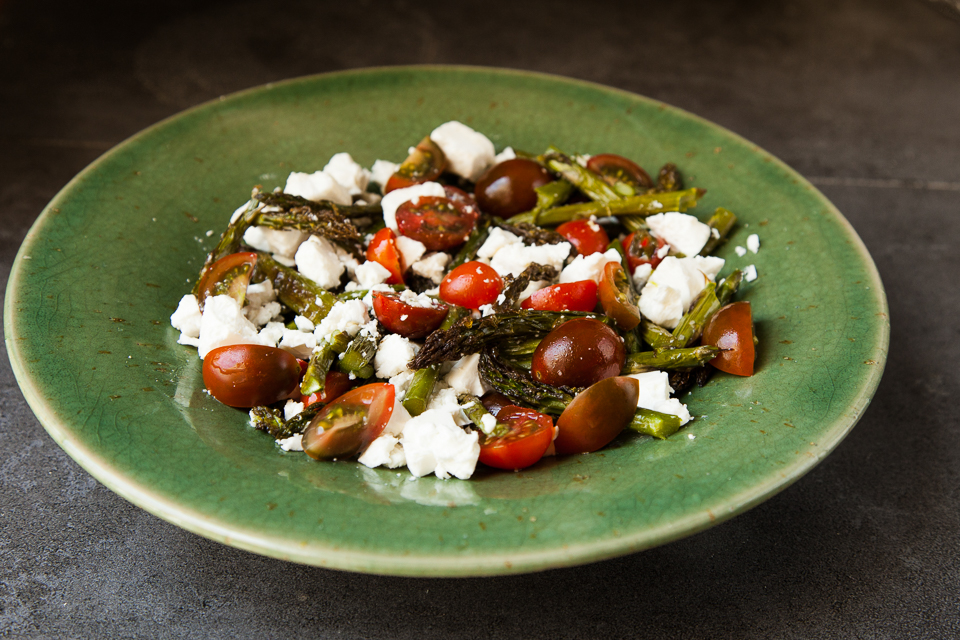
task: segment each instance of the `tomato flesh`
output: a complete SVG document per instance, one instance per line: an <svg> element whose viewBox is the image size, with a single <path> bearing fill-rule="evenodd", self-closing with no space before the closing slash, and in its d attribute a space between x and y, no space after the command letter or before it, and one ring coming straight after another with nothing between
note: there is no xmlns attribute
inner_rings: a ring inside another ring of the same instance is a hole
<svg viewBox="0 0 960 640"><path fill-rule="evenodd" d="M225 405L244 408L271 404L298 394L301 368L297 359L291 354L281 349L260 345L238 344L215 348L208 352L203 360L202 373L205 386L212 396Z"/></svg>
<svg viewBox="0 0 960 640"><path fill-rule="evenodd" d="M389 284L403 284L403 270L402 257L396 245L396 236L390 228L383 228L376 233L369 243L366 253L367 259L378 263L389 271L391 275L385 282Z"/></svg>
<svg viewBox="0 0 960 640"><path fill-rule="evenodd" d="M206 269L201 277L198 287L198 302L201 309L207 297L222 295L228 295L236 300L242 306L253 269L257 261L257 254L253 252L240 252L225 256L212 264Z"/></svg>
<svg viewBox="0 0 960 640"><path fill-rule="evenodd" d="M301 401L305 407L317 402L327 404L340 396L350 389L353 383L347 374L337 371L329 371L326 376L323 391L301 396Z"/></svg>
<svg viewBox="0 0 960 640"><path fill-rule="evenodd" d="M537 347L532 358L531 373L535 380L555 386L587 387L605 378L619 375L625 362L625 349L623 341L615 331L600 321L590 318L579 318L566 322L547 334Z"/></svg>
<svg viewBox="0 0 960 640"><path fill-rule="evenodd" d="M425 196L412 201L405 202L397 208L396 217L398 228L402 234L419 241L430 251L438 251L447 250L462 244L473 229L480 213L473 207L447 197Z"/></svg>
<svg viewBox="0 0 960 640"><path fill-rule="evenodd" d="M626 275L620 263L610 262L605 265L598 289L600 302L605 314L616 322L619 328L628 331L636 327L641 322L641 315L637 306L628 300L625 291L629 286Z"/></svg>
<svg viewBox="0 0 960 640"><path fill-rule="evenodd" d="M580 219L567 222L558 226L556 231L568 240L576 249L579 254L586 256L596 253L604 253L610 244L608 233L598 224L590 220Z"/></svg>
<svg viewBox="0 0 960 640"><path fill-rule="evenodd" d="M440 148L427 136L418 144L410 155L404 161L383 187L384 194L397 189L409 187L413 185L435 180L442 174L447 164L445 156Z"/></svg>
<svg viewBox="0 0 960 640"><path fill-rule="evenodd" d="M542 165L530 159L515 158L497 164L488 170L476 183L475 192L477 203L484 212L501 217L507 217L533 209L537 203L537 195L535 189L552 181L552 176Z"/></svg>
<svg viewBox="0 0 960 640"><path fill-rule="evenodd" d="M484 304L492 304L503 290L503 281L497 272L489 265L476 261L471 261L457 267L445 276L440 286L440 298L445 302L472 309L477 309Z"/></svg>
<svg viewBox="0 0 960 640"><path fill-rule="evenodd" d="M440 301L429 307L420 307L411 305L403 301L400 294L376 292L373 296L373 307L378 320L392 333L396 333L408 338L417 339L425 337L439 327L449 312L449 307Z"/></svg>
<svg viewBox="0 0 960 640"><path fill-rule="evenodd" d="M521 308L548 311L580 311L585 312L592 311L596 308L598 297L598 284L591 280L586 280L549 286L535 292L521 303Z"/></svg>
<svg viewBox="0 0 960 640"><path fill-rule="evenodd" d="M623 239L622 245L626 254L631 275L635 272L637 267L643 264L650 264L652 269L656 269L662 260L660 256L660 250L666 244L664 240L659 238L655 238L648 233L644 233L635 243L636 233L631 233Z"/></svg>
<svg viewBox="0 0 960 640"><path fill-rule="evenodd" d="M642 192L654 186L653 181L644 169L632 161L616 154L598 154L590 158L587 163L587 168L598 174L611 185L616 186L617 182L625 183L633 188L635 192Z"/></svg>
<svg viewBox="0 0 960 640"><path fill-rule="evenodd" d="M702 336L702 344L716 346L723 350L709 363L714 367L725 372L741 376L753 376L755 359L755 346L753 340L752 310L749 301L739 301L727 305L720 309L705 325Z"/></svg>
<svg viewBox="0 0 960 640"><path fill-rule="evenodd" d="M395 394L393 385L386 383L374 383L357 388L347 392L326 406L313 418L303 434L302 443L305 452L314 459L326 459L348 457L361 453L380 435L392 416Z"/></svg>
<svg viewBox="0 0 960 640"><path fill-rule="evenodd" d="M556 453L561 455L592 452L604 447L616 437L630 422L636 410L639 393L639 383L635 378L617 376L601 380L576 396L568 405L557 421L558 435L554 442Z"/></svg>
<svg viewBox="0 0 960 640"><path fill-rule="evenodd" d="M550 417L534 410L508 404L500 410L497 417L499 423L506 425L508 432L502 435L483 438L480 447L479 461L490 467L508 470L518 470L531 466L541 459L553 440L553 422Z"/></svg>

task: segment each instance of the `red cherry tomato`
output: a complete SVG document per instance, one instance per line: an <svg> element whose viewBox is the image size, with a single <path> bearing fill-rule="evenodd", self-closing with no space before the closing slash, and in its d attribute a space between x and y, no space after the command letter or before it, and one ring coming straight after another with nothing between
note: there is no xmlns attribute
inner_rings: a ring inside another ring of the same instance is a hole
<svg viewBox="0 0 960 640"><path fill-rule="evenodd" d="M353 384L348 375L338 371L329 371L325 378L324 390L321 392L316 392L309 395L301 395L301 401L305 407L317 402L327 404L340 396L349 390Z"/></svg>
<svg viewBox="0 0 960 640"><path fill-rule="evenodd" d="M477 309L483 305L493 303L503 290L503 281L493 268L486 264L476 261L471 261L457 267L447 274L440 286L440 298L446 302L472 309Z"/></svg>
<svg viewBox="0 0 960 640"><path fill-rule="evenodd" d="M629 234L621 243L627 256L628 264L632 275L640 264L650 264L652 269L656 269L662 260L659 254L661 248L666 244L664 240L659 238L654 239L654 237L648 233L644 232L638 240L635 233Z"/></svg>
<svg viewBox="0 0 960 640"><path fill-rule="evenodd" d="M623 341L615 331L605 324L592 318L579 318L566 322L547 334L537 347L532 358L531 373L535 380L555 386L587 387L605 378L619 375L625 362L625 349Z"/></svg>
<svg viewBox="0 0 960 640"><path fill-rule="evenodd" d="M716 346L723 350L709 363L721 371L742 376L751 376L754 370L755 354L755 346L753 340L752 310L749 301L739 301L727 305L720 309L705 325L702 336L702 344Z"/></svg>
<svg viewBox="0 0 960 640"><path fill-rule="evenodd" d="M627 298L627 292L629 288L628 277L624 271L621 264L617 262L610 262L605 265L598 289L600 302L605 314L616 322L619 328L628 331L636 327L641 322L641 315L637 306Z"/></svg>
<svg viewBox="0 0 960 640"><path fill-rule="evenodd" d="M204 270L198 285L198 301L202 310L206 297L220 295L228 295L235 299L242 305L252 272L257 260L257 254L253 252L241 252L228 255L216 261Z"/></svg>
<svg viewBox="0 0 960 640"><path fill-rule="evenodd" d="M568 405L557 421L558 435L554 442L556 453L560 455L593 452L605 446L617 436L630 422L636 412L639 393L639 382L634 378L617 376L601 380L576 396Z"/></svg>
<svg viewBox="0 0 960 640"><path fill-rule="evenodd" d="M479 461L488 466L508 470L518 470L531 466L541 459L553 440L553 422L550 417L534 410L513 405L503 406L497 417L498 422L507 426L508 432L499 436L483 438L480 445Z"/></svg>
<svg viewBox="0 0 960 640"><path fill-rule="evenodd" d="M212 396L225 405L245 408L271 404L295 395L298 391L301 369L298 361L292 354L277 348L260 345L240 344L215 348L207 353L203 362L202 372L205 386Z"/></svg>
<svg viewBox="0 0 960 640"><path fill-rule="evenodd" d="M397 189L409 187L418 184L434 180L442 174L447 164L445 156L440 148L427 136L421 141L393 175L388 180L383 189L384 194Z"/></svg>
<svg viewBox="0 0 960 640"><path fill-rule="evenodd" d="M587 163L587 168L598 174L611 185L621 182L630 185L637 192L642 192L654 186L653 182L647 172L631 160L615 154L600 154L591 157Z"/></svg>
<svg viewBox="0 0 960 640"><path fill-rule="evenodd" d="M374 383L357 388L347 392L326 406L313 418L303 434L302 444L305 452L315 459L346 458L362 452L379 436L390 419L394 408L395 392L393 385L386 383Z"/></svg>
<svg viewBox="0 0 960 640"><path fill-rule="evenodd" d="M446 197L425 196L417 199L415 205L413 201L403 202L396 211L396 219L399 230L404 235L419 241L430 251L438 251L447 250L462 244L473 229L480 214L474 207Z"/></svg>
<svg viewBox="0 0 960 640"><path fill-rule="evenodd" d="M549 286L535 292L521 303L521 308L545 311L592 311L596 308L598 297L598 284L591 280L586 280Z"/></svg>
<svg viewBox="0 0 960 640"><path fill-rule="evenodd" d="M476 183L475 194L478 204L483 211L501 217L508 217L534 208L537 203L537 195L535 189L552 181L552 177L548 171L538 163L528 159L516 158L499 163L487 171Z"/></svg>
<svg viewBox="0 0 960 640"><path fill-rule="evenodd" d="M610 244L609 236L604 229L595 222L583 219L563 223L555 230L573 244L579 254L586 256L595 253L602 253L606 251Z"/></svg>
<svg viewBox="0 0 960 640"><path fill-rule="evenodd" d="M367 259L378 263L390 272L390 277L386 280L386 284L403 284L403 270L402 257L396 245L396 236L390 228L383 228L376 233L369 243L366 253Z"/></svg>
<svg viewBox="0 0 960 640"><path fill-rule="evenodd" d="M439 327L449 312L449 306L439 301L428 307L420 307L411 305L403 301L400 294L375 292L373 296L373 307L378 320L391 332L413 339L419 339L425 337Z"/></svg>

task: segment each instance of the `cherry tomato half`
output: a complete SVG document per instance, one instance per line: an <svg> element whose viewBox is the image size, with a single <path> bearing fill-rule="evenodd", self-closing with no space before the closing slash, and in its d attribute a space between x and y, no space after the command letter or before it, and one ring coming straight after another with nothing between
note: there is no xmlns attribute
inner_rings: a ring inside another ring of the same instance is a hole
<svg viewBox="0 0 960 640"><path fill-rule="evenodd" d="M556 453L560 455L591 452L600 449L614 439L630 422L636 411L639 394L639 382L634 378L617 376L601 380L576 396L568 405L557 421L558 435L554 442Z"/></svg>
<svg viewBox="0 0 960 640"><path fill-rule="evenodd" d="M604 253L610 244L608 234L598 223L584 219L580 219L567 222L557 227L556 231L570 242L576 249L579 254L586 256L596 253Z"/></svg>
<svg viewBox="0 0 960 640"><path fill-rule="evenodd" d="M626 183L637 192L642 192L654 186L653 182L647 172L634 162L624 157L614 154L600 154L591 157L587 163L587 168L598 174L611 185L615 186L617 182Z"/></svg>
<svg viewBox="0 0 960 640"><path fill-rule="evenodd" d="M472 309L477 309L483 305L493 303L503 290L503 281L497 272L487 264L476 261L471 261L457 267L445 276L440 286L440 298L446 302Z"/></svg>
<svg viewBox="0 0 960 640"><path fill-rule="evenodd" d="M418 184L434 180L442 174L447 164L445 156L440 148L427 136L421 141L393 175L388 180L383 189L384 194L397 189L409 187Z"/></svg>
<svg viewBox="0 0 960 640"><path fill-rule="evenodd" d="M490 467L508 470L518 470L531 466L541 459L553 440L553 422L550 417L534 410L508 404L500 410L497 418L499 423L505 424L508 430L504 435L483 438L480 444L479 461Z"/></svg>
<svg viewBox="0 0 960 640"><path fill-rule="evenodd" d="M548 171L538 163L530 159L515 158L494 165L476 182L475 193L477 203L484 212L501 217L507 217L533 209L538 201L535 189L552 181L552 177Z"/></svg>
<svg viewBox="0 0 960 640"><path fill-rule="evenodd" d="M419 241L430 251L438 251L447 250L462 244L473 229L480 214L474 207L446 197L427 196L416 199L416 205L413 200L405 202L397 208L396 217L398 228L402 234Z"/></svg>
<svg viewBox="0 0 960 640"><path fill-rule="evenodd" d="M449 306L439 301L428 307L413 306L403 301L400 294L376 292L373 296L373 307L378 320L391 332L413 339L419 339L425 337L439 327L449 312Z"/></svg>
<svg viewBox="0 0 960 640"><path fill-rule="evenodd" d="M597 294L598 288L597 283L591 280L586 280L549 286L535 292L521 303L521 308L548 311L593 311L596 307L598 298Z"/></svg>
<svg viewBox="0 0 960 640"><path fill-rule="evenodd" d="M662 260L659 254L662 247L667 243L662 239L656 238L643 231L639 239L635 233L631 233L622 240L622 245L627 256L628 264L632 275L640 264L649 264L655 270Z"/></svg>
<svg viewBox="0 0 960 640"><path fill-rule="evenodd" d="M637 306L628 299L627 294L630 285L621 264L616 262L610 262L605 265L598 289L600 302L605 314L616 322L619 328L628 331L636 327L641 322L641 315Z"/></svg>
<svg viewBox="0 0 960 640"><path fill-rule="evenodd" d="M366 259L378 263L389 271L391 275L385 282L389 284L403 284L403 270L402 257L396 245L396 236L390 228L383 228L378 231L371 240L366 251Z"/></svg>
<svg viewBox="0 0 960 640"><path fill-rule="evenodd" d="M317 402L327 404L342 395L350 389L353 383L347 374L337 371L329 371L326 376L323 391L301 396L301 401L305 407Z"/></svg>
<svg viewBox="0 0 960 640"><path fill-rule="evenodd" d="M253 269L257 261L257 254L253 252L241 252L228 255L218 260L205 269L200 279L198 289L198 301L202 310L206 297L220 295L228 295L238 301L242 306Z"/></svg>
<svg viewBox="0 0 960 640"><path fill-rule="evenodd" d="M371 442L379 436L390 419L394 408L395 390L393 385L386 383L374 383L357 388L347 392L326 406L313 418L303 434L302 444L305 452L315 459L325 459L347 457L363 452Z"/></svg>
<svg viewBox="0 0 960 640"><path fill-rule="evenodd" d="M605 324L592 318L578 318L564 323L549 333L536 348L532 360L531 373L535 380L555 386L587 387L605 378L619 375L625 362L625 349L623 341L615 331Z"/></svg>
<svg viewBox="0 0 960 640"><path fill-rule="evenodd" d="M749 301L739 301L727 305L720 309L705 325L702 336L702 344L716 346L723 350L710 362L715 368L734 375L751 376L754 370L755 354L755 346L753 340L752 310Z"/></svg>
<svg viewBox="0 0 960 640"><path fill-rule="evenodd" d="M292 354L277 348L260 345L238 344L215 348L208 352L203 360L202 373L205 386L212 396L225 405L245 408L271 404L296 395L299 388L301 368L299 362Z"/></svg>

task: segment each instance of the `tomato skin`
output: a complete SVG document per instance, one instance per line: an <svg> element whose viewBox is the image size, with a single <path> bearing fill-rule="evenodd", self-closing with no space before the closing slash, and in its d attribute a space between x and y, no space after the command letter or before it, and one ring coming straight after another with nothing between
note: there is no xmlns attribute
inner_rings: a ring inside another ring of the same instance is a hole
<svg viewBox="0 0 960 640"><path fill-rule="evenodd" d="M396 236L390 228L383 228L378 231L371 240L366 251L366 256L368 260L378 263L389 271L391 275L384 283L389 284L403 284L403 270L402 257L396 245Z"/></svg>
<svg viewBox="0 0 960 640"><path fill-rule="evenodd" d="M484 212L503 217L507 217L533 209L537 202L536 188L544 185L553 180L549 172L537 162L528 159L516 158L493 165L477 182L475 188L476 201Z"/></svg>
<svg viewBox="0 0 960 640"><path fill-rule="evenodd" d="M626 353L624 343L615 331L600 321L590 318L578 318L564 323L549 333L539 344L533 355L531 373L536 381L556 386L588 387L603 379L619 375L624 365Z"/></svg>
<svg viewBox="0 0 960 640"><path fill-rule="evenodd" d="M636 410L639 393L639 383L635 378L616 376L601 380L576 396L562 413L557 422L559 433L554 443L557 455L593 452L604 447L618 435L630 422Z"/></svg>
<svg viewBox="0 0 960 640"><path fill-rule="evenodd" d="M587 163L587 168L598 174L611 185L615 185L617 181L627 183L640 192L654 186L653 181L644 169L632 161L616 154L598 154L590 158Z"/></svg>
<svg viewBox="0 0 960 640"><path fill-rule="evenodd" d="M591 280L587 280L548 286L535 292L521 303L521 308L548 311L580 311L584 312L593 311L596 307L598 299L598 284Z"/></svg>
<svg viewBox="0 0 960 640"><path fill-rule="evenodd" d="M610 262L605 265L598 289L600 302L605 314L616 321L619 328L628 331L636 327L641 322L641 315L637 306L629 301L624 290L629 287L627 276L620 263Z"/></svg>
<svg viewBox="0 0 960 640"><path fill-rule="evenodd" d="M305 407L317 402L327 404L342 395L351 388L353 383L347 374L337 371L329 371L325 378L324 390L321 392L316 392L309 395L301 395L301 401Z"/></svg>
<svg viewBox="0 0 960 640"><path fill-rule="evenodd" d="M494 391L489 391L480 398L481 402L488 412L497 417L498 417L500 410L506 406L513 405L513 401L501 393Z"/></svg>
<svg viewBox="0 0 960 640"><path fill-rule="evenodd" d="M430 307L415 307L402 301L400 294L375 292L373 296L373 307L378 320L390 331L412 339L417 339L425 337L439 327L449 312L449 308L446 304L440 303Z"/></svg>
<svg viewBox="0 0 960 640"><path fill-rule="evenodd" d="M483 438L480 445L479 461L490 467L507 470L518 470L531 466L541 459L553 440L553 422L550 417L534 410L512 405L508 405L501 408L497 417L498 422L508 425L509 432L504 436Z"/></svg>
<svg viewBox="0 0 960 640"><path fill-rule="evenodd" d="M739 301L727 305L720 309L705 325L702 336L702 344L716 346L723 350L709 363L721 371L741 376L753 376L755 360L755 348L753 336L752 310L749 301Z"/></svg>
<svg viewBox="0 0 960 640"><path fill-rule="evenodd" d="M383 187L384 194L397 189L409 187L413 185L435 180L443 173L447 163L445 156L440 148L427 136L420 142L409 156L404 161Z"/></svg>
<svg viewBox="0 0 960 640"><path fill-rule="evenodd" d="M239 302L242 306L253 269L257 261L257 254L253 252L238 252L224 257L218 260L205 269L199 281L197 299L202 311L206 297L224 294L230 296Z"/></svg>
<svg viewBox="0 0 960 640"><path fill-rule="evenodd" d="M205 386L214 398L228 406L246 408L274 403L298 394L301 366L292 354L277 348L260 345L238 344L215 348L207 353L203 362L202 371Z"/></svg>
<svg viewBox="0 0 960 640"><path fill-rule="evenodd" d="M397 208L396 217L398 228L402 234L419 241L430 251L441 251L450 249L462 244L473 229L479 216L479 212L475 207L447 197L423 196L416 200L416 204L412 201L405 202Z"/></svg>
<svg viewBox="0 0 960 640"><path fill-rule="evenodd" d="M596 253L602 253L606 251L610 244L609 236L604 229L595 222L583 219L566 222L558 226L556 231L568 240L576 249L579 254L586 256Z"/></svg>
<svg viewBox="0 0 960 640"><path fill-rule="evenodd" d="M484 304L492 304L503 290L503 281L497 272L489 265L476 261L471 261L457 267L445 276L440 286L440 298L445 302L472 309L477 309Z"/></svg>
<svg viewBox="0 0 960 640"><path fill-rule="evenodd" d="M659 254L660 249L666 244L664 240L659 238L655 239L650 234L646 234L640 241L640 248L643 253L637 253L634 246L635 233L631 233L623 239L622 244L627 258L631 276L635 272L636 268L642 264L650 264L652 269L656 269L662 260Z"/></svg>
<svg viewBox="0 0 960 640"><path fill-rule="evenodd" d="M311 421L303 435L302 444L305 452L314 459L327 459L353 456L364 451L382 432L392 415L395 397L394 385L386 383L373 383L351 390L324 407Z"/></svg>

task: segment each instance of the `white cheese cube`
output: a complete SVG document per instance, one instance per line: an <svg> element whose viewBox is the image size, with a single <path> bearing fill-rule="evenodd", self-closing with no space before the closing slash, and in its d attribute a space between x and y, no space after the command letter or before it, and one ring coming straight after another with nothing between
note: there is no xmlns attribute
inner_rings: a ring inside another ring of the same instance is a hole
<svg viewBox="0 0 960 640"><path fill-rule="evenodd" d="M456 362L454 366L444 379L445 383L449 385L457 394L470 394L479 397L485 393L485 389L478 370L480 355L479 353L465 356Z"/></svg>
<svg viewBox="0 0 960 640"><path fill-rule="evenodd" d="M509 275L517 276L521 273L530 265L535 263L561 269L571 250L571 244L566 242L555 244L548 244L539 246L511 245L498 250L491 260L489 265L501 276Z"/></svg>
<svg viewBox="0 0 960 640"><path fill-rule="evenodd" d="M389 379L409 369L408 363L417 353L419 346L404 337L397 334L390 334L381 339L374 361L377 377L384 379Z"/></svg>
<svg viewBox="0 0 960 640"><path fill-rule="evenodd" d="M312 354L317 345L317 340L312 332L305 332L297 330L292 330L284 328L278 347L290 353L299 359L308 360Z"/></svg>
<svg viewBox="0 0 960 640"><path fill-rule="evenodd" d="M676 415L681 418L683 424L689 422L691 418L687 407L678 400L669 396L674 390L670 387L668 373L664 371L652 371L638 374L633 374L628 376L639 381L639 391L637 407L646 409Z"/></svg>
<svg viewBox="0 0 960 640"><path fill-rule="evenodd" d="M752 234L748 236L746 243L748 250L755 254L758 253L760 246L760 240L758 234Z"/></svg>
<svg viewBox="0 0 960 640"><path fill-rule="evenodd" d="M199 355L202 359L211 350L218 347L236 344L259 344L256 327L244 316L238 302L230 296L224 295L209 297L205 300L204 311L201 317L198 349Z"/></svg>
<svg viewBox="0 0 960 640"><path fill-rule="evenodd" d="M261 345L276 347L278 342L282 339L285 328L281 322L268 322L265 327L260 330L257 340Z"/></svg>
<svg viewBox="0 0 960 640"><path fill-rule="evenodd" d="M398 438L389 434L382 434L371 443L358 459L358 462L370 468L382 466L392 469L401 467L406 464L405 454Z"/></svg>
<svg viewBox="0 0 960 640"><path fill-rule="evenodd" d="M390 177L396 172L400 165L389 161L378 159L374 163L370 171L370 181L381 185L381 187L385 186Z"/></svg>
<svg viewBox="0 0 960 640"><path fill-rule="evenodd" d="M432 131L430 135L431 140L437 144L446 156L448 170L469 180L476 181L488 168L494 164L496 154L494 145L486 136L457 121L451 121L441 125Z"/></svg>
<svg viewBox="0 0 960 640"><path fill-rule="evenodd" d="M357 267L355 273L357 282L360 288L365 289L370 289L376 285L382 284L391 277L390 271L376 261L367 261Z"/></svg>
<svg viewBox="0 0 960 640"><path fill-rule="evenodd" d="M721 258L713 256L694 256L689 260L692 260L698 269L704 273L711 281L715 281L718 274L725 264L725 260Z"/></svg>
<svg viewBox="0 0 960 640"><path fill-rule="evenodd" d="M293 258L301 243L305 241L310 235L295 229L287 230L278 230L265 227L255 226L247 229L244 234L243 242L257 250L288 258Z"/></svg>
<svg viewBox="0 0 960 640"><path fill-rule="evenodd" d="M668 243L677 251L687 256L693 256L699 253L711 236L710 227L691 215L677 212L668 212L650 216L645 220L652 234Z"/></svg>
<svg viewBox="0 0 960 640"><path fill-rule="evenodd" d="M352 196L359 195L365 191L370 178L370 172L354 161L349 153L344 152L333 155L322 171L332 178Z"/></svg>
<svg viewBox="0 0 960 640"><path fill-rule="evenodd" d="M632 275L635 287L639 291L644 287L650 276L653 270L652 265L648 263L644 263L637 266Z"/></svg>
<svg viewBox="0 0 960 640"><path fill-rule="evenodd" d="M396 237L396 246L402 257L402 261L404 265L411 266L421 258L426 251L425 245L415 239L400 235Z"/></svg>
<svg viewBox="0 0 960 640"><path fill-rule="evenodd" d="M494 165L513 159L517 157L515 152L512 147L508 146L495 156L494 161Z"/></svg>
<svg viewBox="0 0 960 640"><path fill-rule="evenodd" d="M442 185L436 182L428 182L405 188L393 190L382 198L381 203L385 226L397 232L396 211L406 201L417 201L421 197L445 197L446 193Z"/></svg>
<svg viewBox="0 0 960 640"><path fill-rule="evenodd" d="M639 308L643 316L655 323L670 329L675 328L682 316L707 284L709 278L697 266L697 261L691 258L680 259L669 255L660 264L650 277L640 294Z"/></svg>
<svg viewBox="0 0 960 640"><path fill-rule="evenodd" d="M341 263L345 268L350 279L355 279L355 272L360 263L358 261L352 254L345 250L337 244L331 243Z"/></svg>
<svg viewBox="0 0 960 640"><path fill-rule="evenodd" d="M474 473L480 450L477 432L468 433L456 425L451 415L443 411L429 409L418 416L412 418L406 425L401 436L401 442L406 458L407 467L413 475L419 477L434 473L439 478L447 478L451 475L461 479L467 479Z"/></svg>
<svg viewBox="0 0 960 640"><path fill-rule="evenodd" d="M436 252L416 262L412 263L411 269L417 274L429 279L435 284L439 284L443 278L445 269L451 258L449 254L442 252Z"/></svg>
<svg viewBox="0 0 960 640"><path fill-rule="evenodd" d="M288 399L284 406L284 420L290 420L304 410L304 403L296 401L292 399Z"/></svg>
<svg viewBox="0 0 960 640"><path fill-rule="evenodd" d="M302 440L302 434L295 434L289 438L277 440L277 444L285 451L303 451Z"/></svg>
<svg viewBox="0 0 960 640"><path fill-rule="evenodd" d="M268 323L278 316L281 312L282 308L279 302L268 302L260 306L246 306L243 310L244 315L255 325L259 327Z"/></svg>
<svg viewBox="0 0 960 640"><path fill-rule="evenodd" d="M459 426L470 424L471 422L459 404L458 395L457 391L447 386L446 383L438 383L436 388L429 400L426 408L441 411L450 414L456 424Z"/></svg>
<svg viewBox="0 0 960 640"><path fill-rule="evenodd" d="M398 401L402 401L413 380L415 373L413 370L406 369L398 374L389 378L388 382L395 387L395 395Z"/></svg>
<svg viewBox="0 0 960 640"><path fill-rule="evenodd" d="M268 279L262 282L248 285L246 291L246 303L251 306L259 307L270 302L276 301L276 294L271 281Z"/></svg>
<svg viewBox="0 0 960 640"><path fill-rule="evenodd" d="M755 265L749 265L743 270L744 276L744 280L747 282L752 282L758 278L758 274Z"/></svg>
<svg viewBox="0 0 960 640"><path fill-rule="evenodd" d="M477 251L476 256L480 258L490 259L498 252L505 247L513 245L522 245L522 241L520 237L508 231L502 229L498 227L491 228L487 238Z"/></svg>
<svg viewBox="0 0 960 640"><path fill-rule="evenodd" d="M346 332L349 336L354 337L371 321L365 304L359 300L337 301L327 315L314 329L313 334L317 340L325 340L332 334L338 331Z"/></svg>
<svg viewBox="0 0 960 640"><path fill-rule="evenodd" d="M182 332L180 336L194 339L199 338L200 334L201 320L201 314L197 298L192 294L187 294L182 297L175 312L171 315L170 320L172 326Z"/></svg>
<svg viewBox="0 0 960 640"><path fill-rule="evenodd" d="M294 259L297 267L301 274L314 281L323 289L332 289L338 286L345 268L338 257L333 244L325 238L313 235L297 249Z"/></svg>
<svg viewBox="0 0 960 640"><path fill-rule="evenodd" d="M589 280L599 283L602 276L605 265L611 262L621 263L621 257L618 251L614 249L610 249L603 253L595 253L585 256L581 254L576 257L571 264L564 268L560 274L559 283L568 283Z"/></svg>
<svg viewBox="0 0 960 640"><path fill-rule="evenodd" d="M288 194L299 196L312 201L328 200L336 204L349 205L352 201L349 191L342 186L330 175L320 170L311 174L296 172L290 173L283 191Z"/></svg>
<svg viewBox="0 0 960 640"><path fill-rule="evenodd" d="M740 246L736 246L734 250L737 255L737 256L742 257L746 255L747 251L744 247Z"/></svg>

